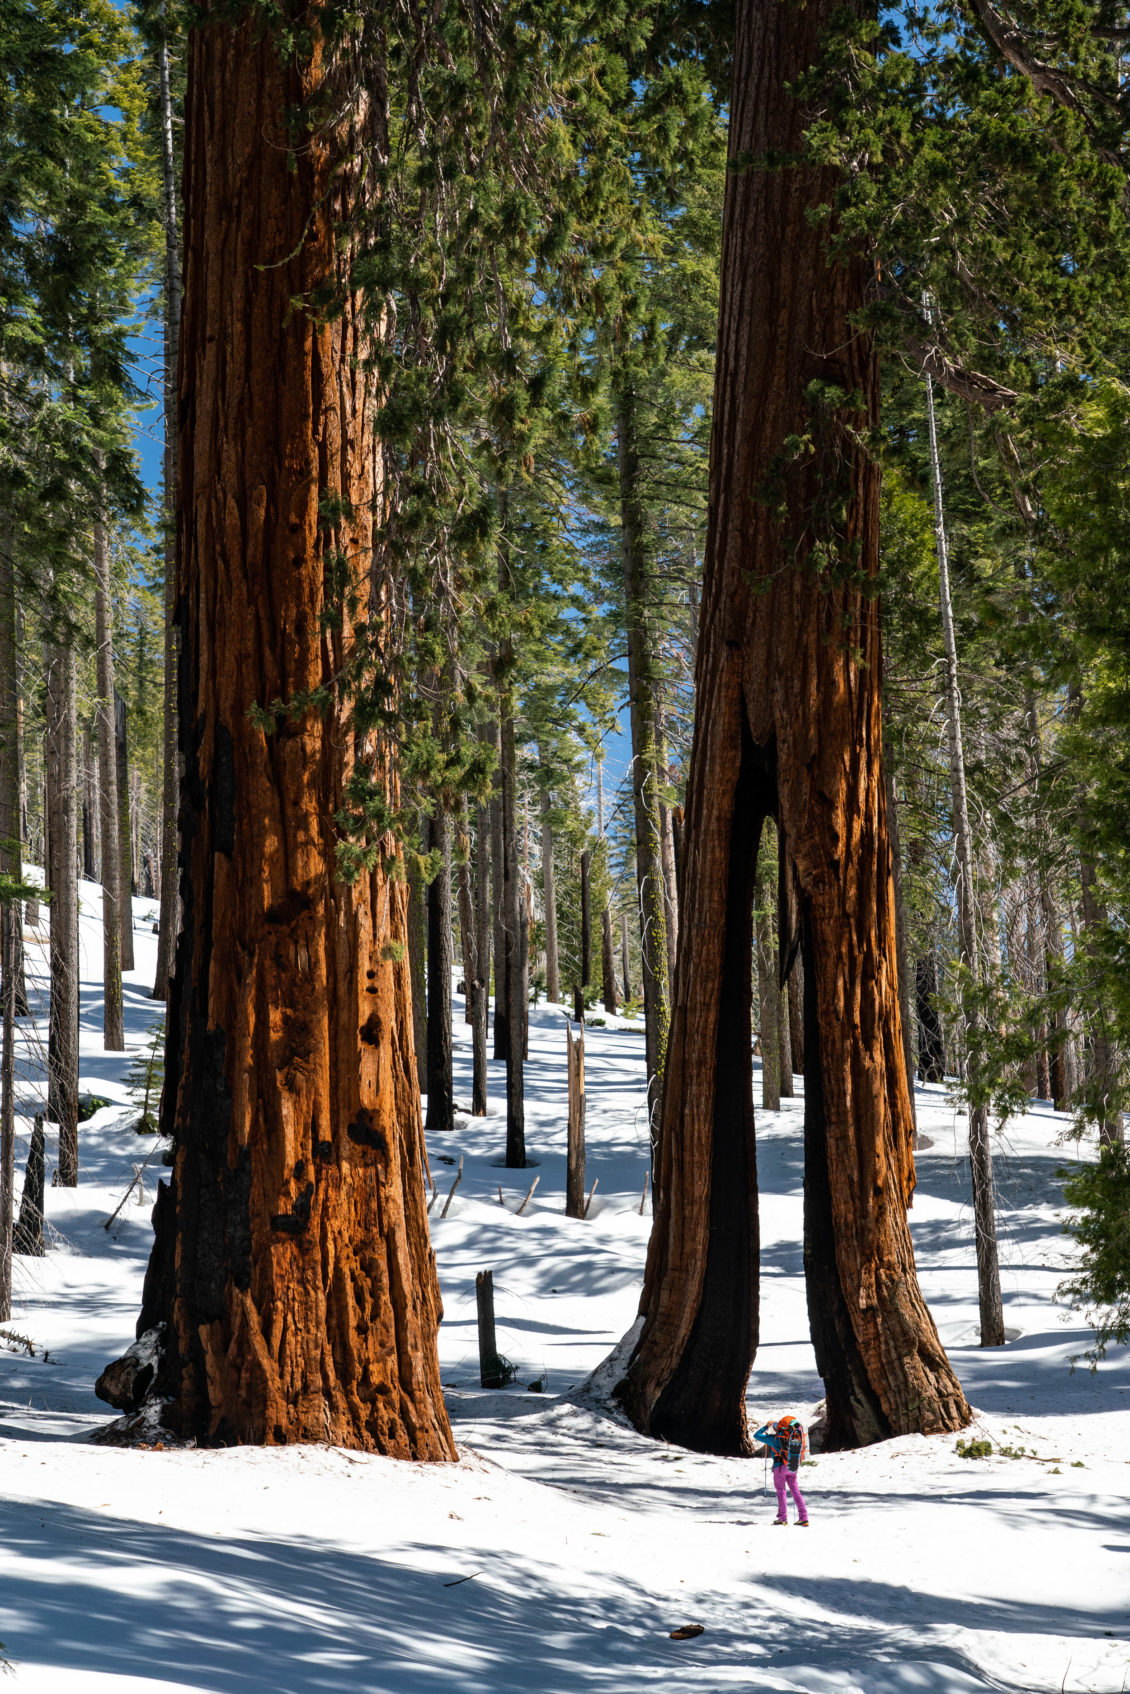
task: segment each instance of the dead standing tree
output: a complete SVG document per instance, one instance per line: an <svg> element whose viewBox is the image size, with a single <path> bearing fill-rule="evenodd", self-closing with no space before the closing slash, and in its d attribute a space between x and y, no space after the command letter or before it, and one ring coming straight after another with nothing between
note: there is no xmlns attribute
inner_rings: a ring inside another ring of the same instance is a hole
<svg viewBox="0 0 1130 1694"><path fill-rule="evenodd" d="M818 61L837 5L821 0L799 9L738 0L729 154L744 165L727 176L708 540L696 675L697 713L687 792L683 922L655 1181L655 1217L641 1307L645 1322L619 1394L638 1428L706 1451L749 1453L743 1394L758 1338L758 1233L751 1048L751 919L754 871L764 819L775 814L795 871L804 962L806 1264L811 1331L827 1394L829 1445L858 1445L894 1433L962 1428L970 1414L919 1289L905 1208L913 1189L912 1126L897 995L893 885L885 816L880 733L880 622L872 585L878 563L879 471L866 443L878 413L878 362L852 318L864 302L864 263L829 254L829 225L808 215L834 198L835 174L805 163L767 170L756 162L803 155L806 110L790 90Z"/></svg>

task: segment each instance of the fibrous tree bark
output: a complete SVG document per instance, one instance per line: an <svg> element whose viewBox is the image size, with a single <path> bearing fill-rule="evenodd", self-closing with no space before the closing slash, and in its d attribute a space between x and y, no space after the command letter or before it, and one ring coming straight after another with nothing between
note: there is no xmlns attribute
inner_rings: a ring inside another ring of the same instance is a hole
<svg viewBox="0 0 1130 1694"><path fill-rule="evenodd" d="M48 642L46 701L46 793L49 849L47 875L50 892L50 1009L48 1062L48 1116L59 1126L59 1180L64 1187L78 1185L79 927L78 923L76 750L77 716L75 652L70 632Z"/></svg>
<svg viewBox="0 0 1130 1694"><path fill-rule="evenodd" d="M95 616L97 660L97 734L99 790L99 834L101 850L104 1010L104 1045L107 1050L124 1050L122 979L122 915L116 745L114 722L114 671L109 554L104 524L94 523Z"/></svg>
<svg viewBox="0 0 1130 1694"><path fill-rule="evenodd" d="M804 943L806 1204L805 1257L815 1355L827 1390L829 1445L854 1445L896 1433L960 1428L970 1415L919 1290L906 1212L914 1181L910 1116L895 976L893 892L881 769L879 612L872 585L878 565L878 469L864 442L877 421L878 369L869 338L856 324L868 272L862 261L829 252L829 223L809 215L835 198L835 173L797 162L759 169L758 160L796 160L808 114L793 90L822 53L834 0L792 9L738 0L729 151L723 234L721 315L712 440L710 517L696 672L696 718L687 789L684 907L640 1336L619 1394L637 1427L711 1452L749 1452L743 1395L758 1332L756 1183L750 1046L752 878L764 817L777 814L795 870Z"/></svg>
<svg viewBox="0 0 1130 1694"><path fill-rule="evenodd" d="M352 879L340 870L338 824L350 775L359 765L399 805L397 770L336 686L371 597L380 611L385 590L372 572L376 397L359 303L344 275L350 200L358 190L354 128L363 118L355 81L320 35L317 4L285 58L258 19L236 23L218 14L190 35L185 128L185 303L181 354L177 564L180 647L179 737L185 770L180 816L182 923L170 989L163 1127L177 1143L171 1193L163 1189L139 1329L165 1323L157 1382L165 1425L202 1444L324 1442L419 1459L454 1458L435 1353L440 1304L425 1212L421 1118L412 1061L405 891L394 835L380 836ZM338 310L323 314L306 303L334 296Z"/></svg>

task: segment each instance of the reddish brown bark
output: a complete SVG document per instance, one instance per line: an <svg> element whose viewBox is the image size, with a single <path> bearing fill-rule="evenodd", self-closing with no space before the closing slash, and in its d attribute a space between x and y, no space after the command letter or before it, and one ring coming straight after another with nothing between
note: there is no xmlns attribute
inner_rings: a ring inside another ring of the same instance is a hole
<svg viewBox="0 0 1130 1694"><path fill-rule="evenodd" d="M424 1206L421 1123L414 1067L404 879L390 875L398 849L386 838L374 867L349 885L337 874L335 822L351 767L374 758L333 685L357 626L324 620L332 555L347 558L362 606L367 605L376 455L358 301L346 294L340 315L323 322L300 303L338 283L343 262L332 233L351 179L339 166L346 127L288 132L288 114L310 106L333 73L322 65L315 12L303 16L315 39L308 57L281 64L272 41L251 25L214 24L191 35L185 134L185 303L181 344L178 569L181 674L178 718L185 769L180 818L183 923L170 990L167 1083L161 1118L178 1142L171 1198L162 1199L141 1325L167 1321L160 1391L170 1397L164 1421L202 1443L324 1441L422 1460L454 1457L435 1353L440 1304ZM330 705L278 714L265 730L255 709L325 688ZM385 769L388 794L396 798L396 772Z"/></svg>
<svg viewBox="0 0 1130 1694"><path fill-rule="evenodd" d="M640 1340L619 1393L638 1427L709 1451L748 1452L744 1390L757 1340L757 1230L749 1024L751 884L763 817L777 814L795 871L804 947L806 1126L806 1267L813 1338L827 1393L831 1445L857 1444L895 1433L961 1428L970 1413L919 1291L905 1209L914 1186L910 1114L896 980L894 900L880 757L880 617L869 587L878 565L878 469L865 444L879 407L876 357L851 317L863 302L863 265L828 257L828 226L806 215L833 198L835 179L810 167L759 169L756 163L732 171L727 182L708 541L696 678L696 725L688 782L683 919ZM730 155L797 154L806 114L788 90L818 58L834 0L797 7L737 5Z"/></svg>

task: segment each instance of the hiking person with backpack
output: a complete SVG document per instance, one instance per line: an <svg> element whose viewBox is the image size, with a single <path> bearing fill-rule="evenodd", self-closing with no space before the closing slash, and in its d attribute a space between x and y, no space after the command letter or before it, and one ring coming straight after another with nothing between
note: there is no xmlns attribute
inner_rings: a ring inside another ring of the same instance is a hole
<svg viewBox="0 0 1130 1694"><path fill-rule="evenodd" d="M808 1527L807 1507L797 1481L797 1471L807 1455L807 1435L804 1426L793 1415L785 1415L757 1430L754 1439L763 1443L772 1455L774 1481L778 1504L778 1514L774 1524L783 1525L788 1524L786 1485L792 1496L797 1510L796 1527Z"/></svg>

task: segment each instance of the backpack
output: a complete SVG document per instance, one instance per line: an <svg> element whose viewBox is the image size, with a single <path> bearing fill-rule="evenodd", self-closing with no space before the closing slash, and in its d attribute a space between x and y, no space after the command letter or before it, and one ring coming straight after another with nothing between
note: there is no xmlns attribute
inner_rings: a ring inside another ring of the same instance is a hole
<svg viewBox="0 0 1130 1694"><path fill-rule="evenodd" d="M780 1442L780 1456L787 1471L796 1471L807 1456L808 1447L806 1430L796 1417L788 1415L779 1419L776 1426L776 1433Z"/></svg>

